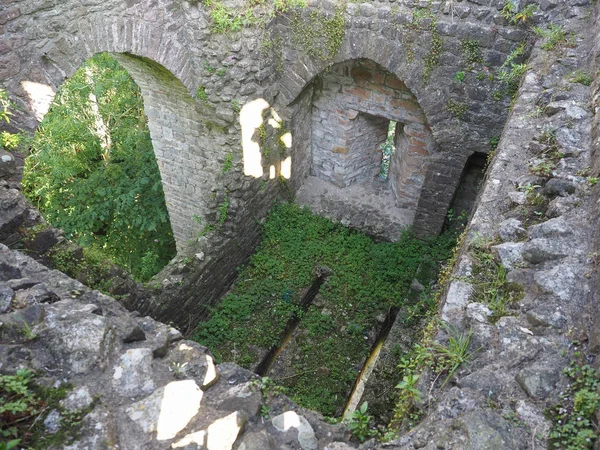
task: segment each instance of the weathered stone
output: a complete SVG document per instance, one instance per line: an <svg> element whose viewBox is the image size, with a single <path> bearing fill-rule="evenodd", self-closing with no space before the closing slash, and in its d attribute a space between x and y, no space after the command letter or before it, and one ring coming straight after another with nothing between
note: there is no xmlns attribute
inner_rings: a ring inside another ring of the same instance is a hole
<svg viewBox="0 0 600 450"><path fill-rule="evenodd" d="M523 227L522 222L514 218L510 218L500 223L498 232L500 236L504 242L508 242L521 240L526 234L526 231Z"/></svg>
<svg viewBox="0 0 600 450"><path fill-rule="evenodd" d="M4 150L0 149L0 179L7 179L13 176L16 168L14 156Z"/></svg>
<svg viewBox="0 0 600 450"><path fill-rule="evenodd" d="M492 311L486 306L482 304L478 303L468 303L466 310L466 317L472 320L482 323L488 323L488 318L492 315Z"/></svg>
<svg viewBox="0 0 600 450"><path fill-rule="evenodd" d="M456 280L451 282L446 298L442 313L442 319L446 321L451 321L452 316L461 313L468 304L473 289L470 285L462 281Z"/></svg>
<svg viewBox="0 0 600 450"><path fill-rule="evenodd" d="M589 289L585 276L585 269L579 265L569 264L568 263L555 266L551 269L537 272L534 277L534 281L543 291L555 295L563 301L573 301L583 305L585 295Z"/></svg>
<svg viewBox="0 0 600 450"><path fill-rule="evenodd" d="M554 389L559 380L560 366L555 363L539 363L521 370L516 376L516 380L524 391L531 397L535 399L542 400L546 399Z"/></svg>
<svg viewBox="0 0 600 450"><path fill-rule="evenodd" d="M154 391L155 385L152 376L152 350L145 348L138 349L130 349L120 356L118 364L114 366L112 377L112 383L114 390L122 396L135 397L144 394L148 394Z"/></svg>
<svg viewBox="0 0 600 450"><path fill-rule="evenodd" d="M534 226L530 227L529 232L530 236L534 239L541 238L552 238L565 237L573 235L573 230L563 219L557 218L555 219L551 219Z"/></svg>
<svg viewBox="0 0 600 450"><path fill-rule="evenodd" d="M86 409L92 404L93 400L91 395L87 386L83 386L76 388L71 392L70 392L65 399L61 400L60 405L68 411L73 412Z"/></svg>
<svg viewBox="0 0 600 450"><path fill-rule="evenodd" d="M216 420L204 430L188 434L178 441L172 444L172 448L179 448L186 447L191 444L196 444L208 450L231 450L238 436L247 421L246 417L238 412L234 412L225 417Z"/></svg>
<svg viewBox="0 0 600 450"><path fill-rule="evenodd" d="M154 357L164 357L168 351L169 341L169 328L168 326L158 322L149 317L138 319L138 324L144 334L145 339L132 343L136 347L142 347L151 349Z"/></svg>
<svg viewBox="0 0 600 450"><path fill-rule="evenodd" d="M511 269L519 265L523 262L525 246L526 244L521 242L517 243L509 242L494 246L491 248L496 252L502 263L502 265L508 269Z"/></svg>
<svg viewBox="0 0 600 450"><path fill-rule="evenodd" d="M276 430L290 436L285 440L290 443L296 441L297 441L302 449L303 450L317 450L317 440L312 427L305 418L299 415L294 411L288 411L272 419L272 425ZM291 429L295 431L295 433L290 433Z"/></svg>
<svg viewBox="0 0 600 450"><path fill-rule="evenodd" d="M218 379L218 373L213 359L208 353L207 349L194 342L187 341L179 343L172 348L165 359L166 363L178 378L193 378L203 390L213 385Z"/></svg>
<svg viewBox="0 0 600 450"><path fill-rule="evenodd" d="M173 381L165 386L156 390L149 396L133 404L126 409L127 415L147 434L156 433L156 439L161 440L172 439L182 430L199 411L203 393L193 380Z"/></svg>
<svg viewBox="0 0 600 450"><path fill-rule="evenodd" d="M58 410L52 410L44 420L44 425L48 433L53 434L59 431L61 427L62 417Z"/></svg>
<svg viewBox="0 0 600 450"><path fill-rule="evenodd" d="M575 253L573 247L568 244L570 243L557 240L542 238L534 239L526 243L522 246L521 255L523 259L533 264L538 264L546 261L563 258L571 254Z"/></svg>
<svg viewBox="0 0 600 450"><path fill-rule="evenodd" d="M12 301L15 295L13 290L5 283L0 283L0 314L6 313L9 309Z"/></svg>
<svg viewBox="0 0 600 450"><path fill-rule="evenodd" d="M246 433L243 438L237 450L276 450L276 444L274 438L262 430L261 432Z"/></svg>
<svg viewBox="0 0 600 450"><path fill-rule="evenodd" d="M507 450L518 450L522 447L515 438L508 423L500 415L488 410L476 410L467 413L458 420L458 426L462 427L465 431L469 442L468 448L483 450L495 450L501 448Z"/></svg>
<svg viewBox="0 0 600 450"><path fill-rule="evenodd" d="M75 373L88 373L94 366L102 370L106 365L109 351L112 345L113 336L104 317L92 314L74 314L68 313L68 307L75 303L68 300L56 303L47 308L46 328L41 332L49 351L63 364L66 369Z"/></svg>
<svg viewBox="0 0 600 450"><path fill-rule="evenodd" d="M576 186L571 182L567 180L557 179L559 178L554 178L549 180L542 191L542 195L553 196L558 196L565 197L572 194L576 192Z"/></svg>

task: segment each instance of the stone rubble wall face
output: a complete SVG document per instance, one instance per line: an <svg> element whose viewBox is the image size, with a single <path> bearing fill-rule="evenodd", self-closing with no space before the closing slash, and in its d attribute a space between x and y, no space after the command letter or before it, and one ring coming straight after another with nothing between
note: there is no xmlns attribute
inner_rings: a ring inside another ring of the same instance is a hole
<svg viewBox="0 0 600 450"><path fill-rule="evenodd" d="M593 130L598 128L597 81L590 87L572 81L569 76L578 69L595 74L598 51L598 12L590 19L591 2L577 0L569 2L554 0L540 3L541 12L550 16L551 20L576 36L576 45L549 51L542 48L543 41L537 41L528 63L528 67L478 198L465 243L461 247L456 265L443 298L442 318L463 333L470 333L470 349L474 352L467 364L463 365L443 389L430 389L432 374L424 374L428 381L420 380L424 395L430 394L429 414L424 421L389 447L396 450L447 448L518 449L551 448L550 432L560 422L547 416L548 407L558 404L572 381L563 371L574 361L593 362L598 368L598 275L590 248L598 248L598 189L583 175L596 161ZM523 295L496 321L489 320L490 310L477 295L475 247L487 245L505 269L506 281L523 286ZM556 150L563 154L548 177L537 176L529 169L539 163L544 131L552 131L556 138ZM548 208L534 220L523 218L522 211L532 206L525 192L529 186L536 186L534 191L547 201ZM447 343L448 333L440 330L434 341ZM578 360L578 352L586 356Z"/></svg>

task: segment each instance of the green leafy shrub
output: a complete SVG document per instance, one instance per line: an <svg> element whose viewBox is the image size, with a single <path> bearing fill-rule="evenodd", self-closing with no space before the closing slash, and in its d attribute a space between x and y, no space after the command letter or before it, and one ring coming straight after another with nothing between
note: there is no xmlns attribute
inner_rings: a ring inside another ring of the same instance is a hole
<svg viewBox="0 0 600 450"><path fill-rule="evenodd" d="M67 411L60 406L60 400L66 397L67 387L47 388L35 383L35 373L27 369L19 369L16 373L0 375L0 442L0 449L24 448L40 450L48 448L62 448L62 444L71 442L77 437L80 424L84 416L93 408L93 404L85 410ZM48 434L45 429L44 420L49 412L56 409L61 415L61 427L55 434Z"/></svg>
<svg viewBox="0 0 600 450"><path fill-rule="evenodd" d="M526 5L520 10L517 5L513 0L508 0L501 11L502 16L510 22L514 24L525 23L532 21L534 12L537 10L537 5L533 4Z"/></svg>
<svg viewBox="0 0 600 450"><path fill-rule="evenodd" d="M8 123L10 122L10 117L12 114L11 110L13 106L11 101L9 100L7 92L3 89L0 89L0 122L4 121Z"/></svg>
<svg viewBox="0 0 600 450"><path fill-rule="evenodd" d="M361 442L363 442L370 437L374 436L377 433L369 426L372 418L367 412L368 406L368 402L365 401L360 407L353 412L351 418L346 423L354 438L355 437Z"/></svg>
<svg viewBox="0 0 600 450"><path fill-rule="evenodd" d="M161 269L175 254L174 240L166 207L160 175L152 147L140 90L125 70L109 54L99 54L87 61L59 90L33 141L31 154L26 160L23 179L24 192L31 202L36 205L52 225L64 229L68 237L75 240L82 246L96 249L143 281L149 277L148 260L142 265L142 258L150 251L158 258L153 270Z"/></svg>

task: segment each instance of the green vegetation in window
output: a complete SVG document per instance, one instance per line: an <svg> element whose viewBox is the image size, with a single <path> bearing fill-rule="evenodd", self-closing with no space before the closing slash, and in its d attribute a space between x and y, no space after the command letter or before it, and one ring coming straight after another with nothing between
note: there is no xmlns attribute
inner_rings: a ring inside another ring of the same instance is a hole
<svg viewBox="0 0 600 450"><path fill-rule="evenodd" d="M388 131L386 140L380 147L383 153L381 167L379 175L382 179L388 179L391 158L395 151L395 146L394 139L395 139L397 123L391 120L388 126Z"/></svg>
<svg viewBox="0 0 600 450"><path fill-rule="evenodd" d="M175 254L175 244L165 203L160 175L152 146L140 90L126 71L109 54L98 54L86 62L59 90L32 143L31 153L26 160L23 179L24 192L31 202L37 206L51 224L65 230L67 236L83 246L103 255L130 272L135 278L144 281L164 267Z"/></svg>
<svg viewBox="0 0 600 450"><path fill-rule="evenodd" d="M296 317L300 320L292 341L294 356L287 367L288 375L272 376L302 406L317 410L328 416L340 415L350 390L370 349L368 333L377 329L377 316L386 313L390 308L405 306L411 297L410 284L416 278L427 287L434 278L441 263L447 259L455 241L455 235L448 233L437 238L423 241L406 232L397 243L376 243L366 235L351 230L293 204L283 204L274 208L264 226L262 243L246 268L242 270L233 289L212 311L210 319L198 325L195 335L197 341L209 347L219 361L233 361L253 370L259 364L266 351L278 345L290 319ZM323 304L301 309L299 302L314 281L316 268L326 265L333 272L318 292Z"/></svg>

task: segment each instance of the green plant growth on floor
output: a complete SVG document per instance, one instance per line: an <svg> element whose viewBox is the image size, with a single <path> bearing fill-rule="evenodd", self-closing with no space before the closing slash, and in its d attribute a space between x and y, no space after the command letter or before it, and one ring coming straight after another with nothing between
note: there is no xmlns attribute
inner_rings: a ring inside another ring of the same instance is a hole
<svg viewBox="0 0 600 450"><path fill-rule="evenodd" d="M600 379L598 371L589 365L580 356L568 366L563 372L571 381L566 390L561 393L561 401L547 410L547 416L552 422L552 429L550 436L549 449L577 450L593 448L598 436L597 414L600 403L600 395L597 390Z"/></svg>
<svg viewBox="0 0 600 450"><path fill-rule="evenodd" d="M471 254L473 258L473 263L472 274L469 280L473 287L472 301L484 304L493 312L489 318L490 323L494 323L503 316L510 315L510 307L524 296L522 286L508 281L506 275L507 271L491 249L493 242L485 241L482 239L477 239L470 243Z"/></svg>
<svg viewBox="0 0 600 450"><path fill-rule="evenodd" d="M282 385L299 404L330 416L340 415L350 390L370 350L368 333L377 329L376 317L393 307L405 305L411 282L416 277L426 287L436 275L441 262L447 259L456 239L449 234L427 241L417 239L407 231L397 243L374 243L368 236L351 230L293 204L283 204L274 208L264 226L262 243L246 268L242 270L233 289L213 310L210 320L199 324L195 334L195 340L209 347L219 361L233 361L247 368L255 368L267 350L278 345L289 320L298 315L301 319L293 338L295 354L288 369L292 375L275 381ZM304 313L298 303L312 283L318 266L328 266L333 273L319 290L324 306L311 305ZM426 266L432 270L422 270Z"/></svg>
<svg viewBox="0 0 600 450"><path fill-rule="evenodd" d="M376 431L370 426L372 418L367 412L368 408L368 402L364 402L360 407L353 412L351 418L345 422L352 433L352 436L362 442L375 435Z"/></svg>
<svg viewBox="0 0 600 450"><path fill-rule="evenodd" d="M26 448L40 450L48 448L57 448L63 444L68 443L77 437L77 430L83 418L93 406L85 410L73 411L67 411L62 408L59 403L67 394L67 387L53 388L42 387L35 382L35 373L25 369L20 369L14 374L8 374L0 375L0 440L5 444L5 448ZM45 428L44 421L50 412L55 410L61 414L60 428L55 434L48 434Z"/></svg>
<svg viewBox="0 0 600 450"><path fill-rule="evenodd" d="M420 420L424 413L422 402L423 394L419 387L420 378L425 371L433 368L435 359L433 350L435 337L440 327L438 315L438 308L439 300L451 279L453 268L456 262L467 233L463 231L458 237L449 257L439 272L436 284L421 293L418 301L408 307L407 319L409 325L414 321L420 322L420 336L415 337L415 343L408 352L398 357L397 370L400 381L396 386L396 403L394 409L394 416L389 426L391 430L410 429ZM436 364L436 370L446 370L451 369L443 364ZM439 371L438 376L443 375Z"/></svg>
<svg viewBox="0 0 600 450"><path fill-rule="evenodd" d="M143 281L161 269L175 254L175 244L165 203L161 180L144 112L141 92L127 72L109 54L98 54L86 62L59 90L33 141L31 154L26 160L23 179L24 192L31 202L37 206L51 224L65 230L67 236L86 248L93 248Z"/></svg>

